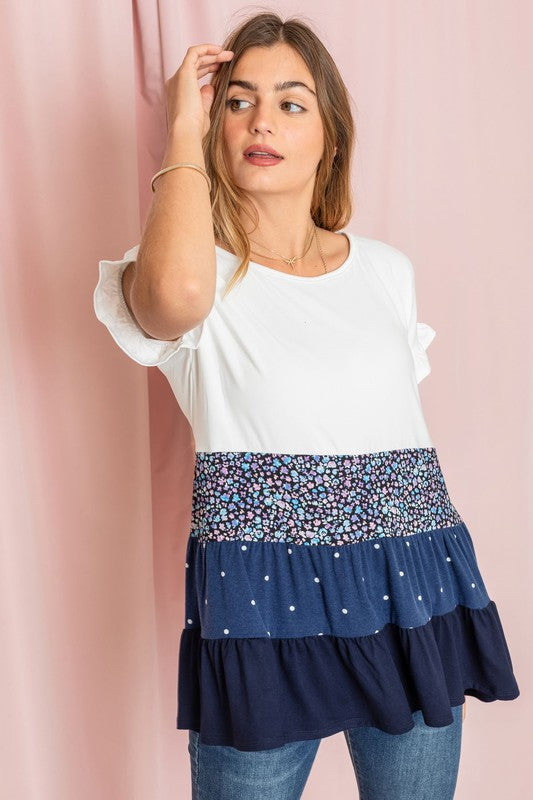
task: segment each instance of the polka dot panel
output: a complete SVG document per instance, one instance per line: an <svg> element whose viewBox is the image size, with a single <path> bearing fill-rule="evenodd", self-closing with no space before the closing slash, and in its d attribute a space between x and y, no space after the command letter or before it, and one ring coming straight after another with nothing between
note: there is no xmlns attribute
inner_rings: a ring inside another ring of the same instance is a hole
<svg viewBox="0 0 533 800"><path fill-rule="evenodd" d="M433 616L449 612L458 604L474 609L486 607L489 598L478 567L471 537L465 523L405 537L384 537L378 542L370 540L336 548L325 546L309 547L281 542L203 541L190 536L186 559L186 628L200 628L203 638L253 637L300 637L320 635L350 637L377 634L388 622L407 629L426 624Z"/></svg>

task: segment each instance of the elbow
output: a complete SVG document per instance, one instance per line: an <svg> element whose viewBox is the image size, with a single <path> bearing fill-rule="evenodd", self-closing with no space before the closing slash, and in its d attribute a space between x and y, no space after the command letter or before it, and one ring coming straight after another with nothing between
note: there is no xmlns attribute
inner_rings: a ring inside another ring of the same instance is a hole
<svg viewBox="0 0 533 800"><path fill-rule="evenodd" d="M131 291L131 302L133 311L138 322L144 331L152 338L167 341L176 339L200 324L208 316L214 301L206 298L196 285L180 285L179 288L172 287L172 291L161 289L157 290L152 289L147 292L137 291L134 281Z"/></svg>

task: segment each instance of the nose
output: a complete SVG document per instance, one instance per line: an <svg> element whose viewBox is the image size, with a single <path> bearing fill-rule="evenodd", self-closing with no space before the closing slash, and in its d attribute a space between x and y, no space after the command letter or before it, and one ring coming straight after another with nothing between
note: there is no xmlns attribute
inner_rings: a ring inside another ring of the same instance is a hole
<svg viewBox="0 0 533 800"><path fill-rule="evenodd" d="M266 104L257 104L255 111L251 116L250 121L250 128L252 132L262 133L266 131L271 133L274 129L274 123L269 117L269 113Z"/></svg>

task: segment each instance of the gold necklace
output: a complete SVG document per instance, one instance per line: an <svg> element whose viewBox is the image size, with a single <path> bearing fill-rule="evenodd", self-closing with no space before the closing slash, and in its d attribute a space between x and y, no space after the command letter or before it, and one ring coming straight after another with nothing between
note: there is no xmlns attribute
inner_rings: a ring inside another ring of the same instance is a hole
<svg viewBox="0 0 533 800"><path fill-rule="evenodd" d="M311 241L301 256L294 256L290 258L286 258L281 254L269 248L265 248L274 253L282 260L286 263L293 269L294 262L302 259L310 249ZM317 231L317 227L313 223L313 231L317 246L323 265L325 274L328 272L323 254L322 249L318 240ZM256 251L251 250L252 254L262 255ZM249 240L255 243L260 244L254 240ZM267 256L263 256L261 257L271 258Z"/></svg>
<svg viewBox="0 0 533 800"><path fill-rule="evenodd" d="M295 256L290 258L286 258L276 251L271 250L269 251L277 254L284 262L288 264L292 267L295 261L302 259L306 255L309 250L311 246L311 238L304 252L301 256ZM260 244L260 246L265 247L254 240L249 240L255 243ZM250 251L255 254L260 255L257 251ZM272 257L263 256L267 258L271 258ZM308 235L310 235L312 239L312 233ZM264 249L269 249L268 247Z"/></svg>

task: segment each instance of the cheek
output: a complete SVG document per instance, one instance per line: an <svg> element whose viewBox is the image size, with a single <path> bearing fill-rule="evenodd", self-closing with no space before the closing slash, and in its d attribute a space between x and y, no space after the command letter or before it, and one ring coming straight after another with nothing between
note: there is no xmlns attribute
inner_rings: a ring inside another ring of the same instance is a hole
<svg viewBox="0 0 533 800"><path fill-rule="evenodd" d="M227 122L227 118L224 118L222 125L222 134L225 147L230 140L229 132L230 134L229 127Z"/></svg>
<svg viewBox="0 0 533 800"><path fill-rule="evenodd" d="M288 142L288 150L291 154L291 161L296 165L298 169L306 169L313 170L318 163L322 155L323 148L319 139L311 133L302 133L298 136L295 136L292 140Z"/></svg>
<svg viewBox="0 0 533 800"><path fill-rule="evenodd" d="M321 152L323 145L323 135L312 125L292 125L283 130L283 139L295 154L303 156L312 152Z"/></svg>
<svg viewBox="0 0 533 800"><path fill-rule="evenodd" d="M226 117L223 122L222 131L225 151L231 155L236 148L238 148L239 140L239 136L238 127L231 118Z"/></svg>

